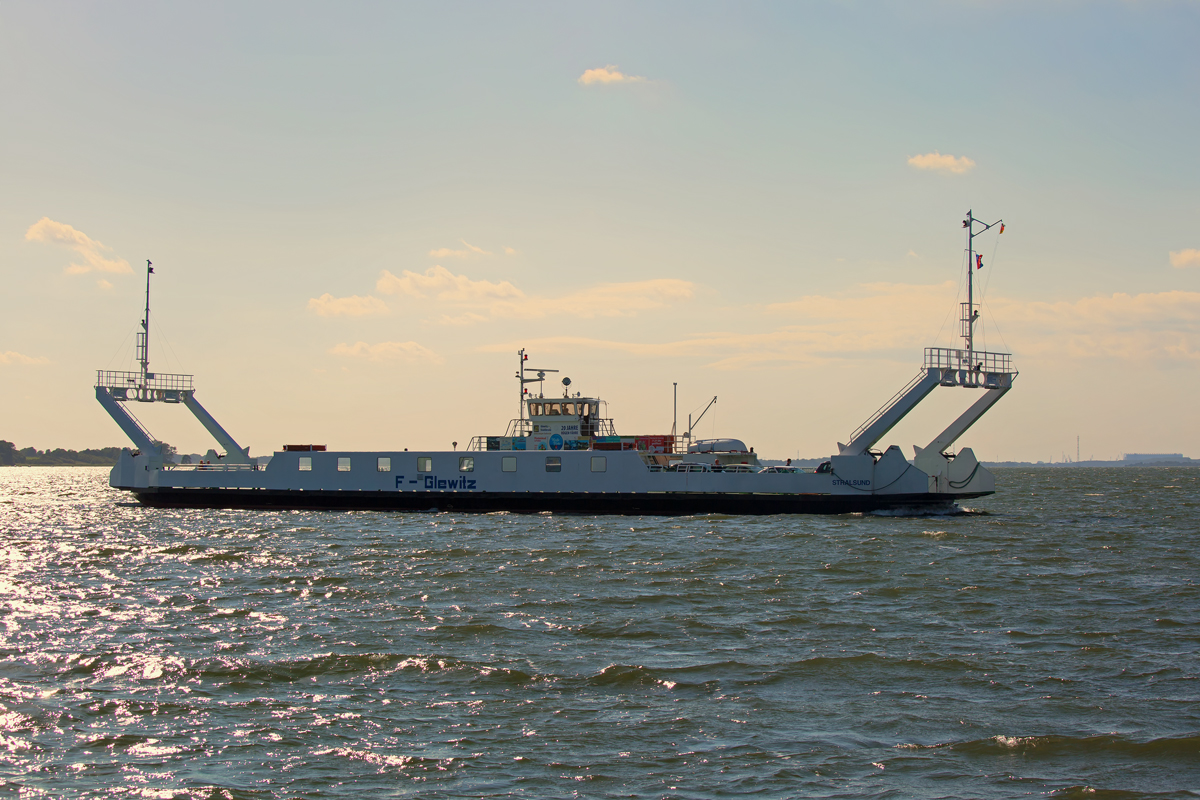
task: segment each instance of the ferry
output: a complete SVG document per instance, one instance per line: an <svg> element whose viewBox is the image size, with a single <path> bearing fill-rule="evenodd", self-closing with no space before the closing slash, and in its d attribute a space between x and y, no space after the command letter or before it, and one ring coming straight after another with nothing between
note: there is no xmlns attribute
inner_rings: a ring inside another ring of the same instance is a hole
<svg viewBox="0 0 1200 800"><path fill-rule="evenodd" d="M197 400L193 375L153 373L148 366L151 262L147 261L146 304L136 342L138 371L97 371L95 397L131 440L110 473L110 486L132 493L141 504L154 507L554 513L640 515L856 513L886 510L950 510L960 501L995 493L995 479L968 448L951 450L960 437L1010 389L1016 376L1011 354L976 350L974 338L979 312L972 283L977 262L972 239L1004 221L986 224L968 213L962 224L967 232L967 302L960 304L962 348L926 348L918 375L837 446L837 452L814 469L766 464L739 439L695 440L691 418L685 433L619 435L601 397L572 394L570 378L562 379L562 396L544 391L548 370L530 368L525 350L518 351L519 413L503 434L474 436L462 451L337 451L318 444L288 444L266 459L251 457ZM876 449L885 435L935 389L946 387L980 393L974 403L909 460L896 445ZM183 404L219 445L197 463L177 463L130 410L137 403Z"/></svg>

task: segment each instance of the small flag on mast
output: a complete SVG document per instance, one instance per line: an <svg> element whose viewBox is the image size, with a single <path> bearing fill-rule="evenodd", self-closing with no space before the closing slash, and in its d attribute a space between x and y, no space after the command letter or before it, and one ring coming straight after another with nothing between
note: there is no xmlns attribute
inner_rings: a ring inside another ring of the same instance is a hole
<svg viewBox="0 0 1200 800"><path fill-rule="evenodd" d="M1005 224L1002 222L1000 227L999 234L1003 233L1005 229Z"/></svg>
<svg viewBox="0 0 1200 800"><path fill-rule="evenodd" d="M154 274L154 271L152 267L152 262L149 260L147 260L148 273L150 274Z"/></svg>
<svg viewBox="0 0 1200 800"><path fill-rule="evenodd" d="M982 254L976 254L976 269L982 269L983 265L982 258Z"/></svg>

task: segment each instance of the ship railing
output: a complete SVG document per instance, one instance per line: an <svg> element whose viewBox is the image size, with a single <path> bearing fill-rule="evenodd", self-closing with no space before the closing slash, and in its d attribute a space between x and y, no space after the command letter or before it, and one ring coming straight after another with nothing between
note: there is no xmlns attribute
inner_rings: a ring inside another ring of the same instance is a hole
<svg viewBox="0 0 1200 800"><path fill-rule="evenodd" d="M933 370L943 371L947 370L960 371L982 375L1012 375L1017 373L1013 367L1011 354L985 351L948 348L925 348L923 367L914 378L852 432L848 442L853 442L885 414ZM965 377L955 380L946 380L945 385L960 383L964 386L993 386L993 380L998 386L1002 379L989 379L982 384L974 378Z"/></svg>
<svg viewBox="0 0 1200 800"><path fill-rule="evenodd" d="M138 389L160 391L194 392L193 375L146 372L97 370L97 387L113 389Z"/></svg>
<svg viewBox="0 0 1200 800"><path fill-rule="evenodd" d="M1015 374L1011 354L976 350L941 348L925 348L924 368L929 369L946 369L963 370L994 374Z"/></svg>
<svg viewBox="0 0 1200 800"><path fill-rule="evenodd" d="M629 444L628 448L618 449L636 449L636 439L654 439L656 445L665 439L670 447L664 454L686 454L691 441L683 435L673 437L669 435L642 437L644 436L624 436L618 437L612 424L611 420L600 420L596 428L594 434L585 438L592 439L593 449L611 449L604 446L615 444L611 442L599 442L595 440L606 437L619 438L622 444ZM488 440L496 440L528 437L533 435L531 431L523 437L503 436L475 436L470 439L465 448L466 451L489 451Z"/></svg>
<svg viewBox="0 0 1200 800"><path fill-rule="evenodd" d="M928 369L922 369L915 377L875 412L850 435L849 442L853 443L856 439L893 407L896 403L926 377ZM929 352L932 348L926 348L926 355L927 362Z"/></svg>
<svg viewBox="0 0 1200 800"><path fill-rule="evenodd" d="M188 464L164 463L164 469L168 471L208 471L227 472L256 471L266 468L257 464L222 463Z"/></svg>

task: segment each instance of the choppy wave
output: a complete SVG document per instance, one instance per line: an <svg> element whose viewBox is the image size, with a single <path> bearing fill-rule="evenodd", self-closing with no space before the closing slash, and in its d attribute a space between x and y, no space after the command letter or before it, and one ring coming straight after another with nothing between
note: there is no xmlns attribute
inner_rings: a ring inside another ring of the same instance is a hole
<svg viewBox="0 0 1200 800"><path fill-rule="evenodd" d="M996 735L990 737L966 741L927 745L901 744L897 748L917 751L946 749L959 753L982 756L1008 756L1015 755L1053 759L1063 756L1094 756L1143 760L1154 759L1194 761L1200 758L1200 735L1193 735L1146 740L1138 740L1129 736L1099 735L1079 737L1059 735L1030 735L1024 736Z"/></svg>
<svg viewBox="0 0 1200 800"><path fill-rule="evenodd" d="M1001 493L953 513L757 518L610 519L582 516L191 511L143 509L107 487L100 469L0 469L0 792L29 797L663 796L1192 797L1200 781L1200 558L1194 546L1200 471L1171 470L1171 493L1144 493L1127 471L998 471Z"/></svg>

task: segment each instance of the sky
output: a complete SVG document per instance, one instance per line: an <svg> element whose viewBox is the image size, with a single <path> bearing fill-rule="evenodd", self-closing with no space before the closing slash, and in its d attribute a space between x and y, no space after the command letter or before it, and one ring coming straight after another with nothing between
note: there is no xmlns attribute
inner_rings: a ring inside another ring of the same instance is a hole
<svg viewBox="0 0 1200 800"><path fill-rule="evenodd" d="M152 261L151 370L196 375L196 397L251 454L268 454L287 443L324 443L332 449L440 449L504 431L517 412L517 350L573 389L603 399L622 434L669 433L676 389L679 427L717 396L695 435L742 438L764 457L823 457L919 371L925 346L958 347L956 318L964 290L964 214L1006 224L980 236L981 347L1014 354L1015 388L958 442L986 460L1063 460L1119 458L1122 453L1200 453L1200 46L1200 2L986 2L308 3L8 2L0 7L0 437L22 446L80 448L128 444L94 397L95 369L132 369L148 259ZM880 443L922 447L978 396L968 389L939 389ZM192 453L213 445L184 407L144 403L133 409L158 437Z"/></svg>

